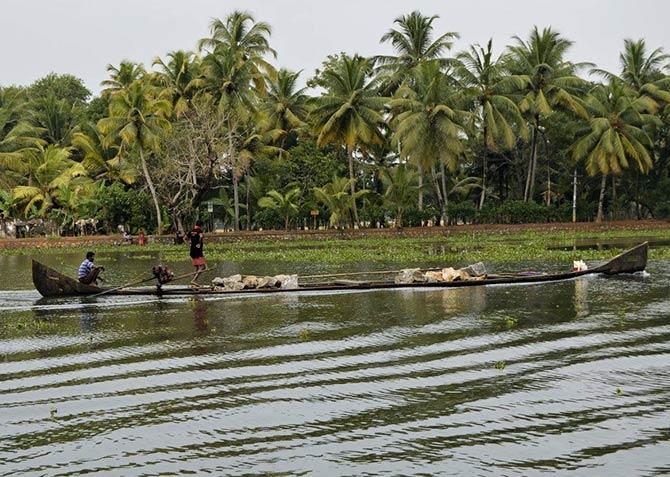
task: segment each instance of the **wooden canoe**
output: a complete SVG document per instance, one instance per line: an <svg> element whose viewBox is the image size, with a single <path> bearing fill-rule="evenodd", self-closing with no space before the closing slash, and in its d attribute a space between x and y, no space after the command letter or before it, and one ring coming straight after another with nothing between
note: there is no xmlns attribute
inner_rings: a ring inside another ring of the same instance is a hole
<svg viewBox="0 0 670 477"><path fill-rule="evenodd" d="M519 283L538 283L565 280L592 274L602 274L611 275L643 271L647 267L648 243L645 242L615 257L604 264L588 270L538 274L523 274L489 275L486 279L462 281L423 283L397 284L391 281L364 281L344 280L328 283L306 284L294 289L252 289L237 291L220 290L209 287L193 288L181 286L146 287L128 288L114 290L82 284L76 280L33 260L32 265L33 283L38 292L45 297L89 296L103 292L107 295L158 295L162 296L179 295L209 295L287 293L305 291L353 290L368 289L443 288Z"/></svg>

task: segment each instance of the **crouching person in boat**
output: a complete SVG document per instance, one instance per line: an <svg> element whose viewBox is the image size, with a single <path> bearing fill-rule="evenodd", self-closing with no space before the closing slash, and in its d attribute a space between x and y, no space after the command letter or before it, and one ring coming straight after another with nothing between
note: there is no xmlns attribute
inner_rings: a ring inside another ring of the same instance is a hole
<svg viewBox="0 0 670 477"><path fill-rule="evenodd" d="M206 268L206 263L203 250L203 240L204 234L202 228L202 223L199 219L195 224L194 228L187 235L190 245L190 255L194 269L194 275L190 284L195 287L199 286L197 281L199 277Z"/></svg>
<svg viewBox="0 0 670 477"><path fill-rule="evenodd" d="M78 276L79 280L82 284L98 286L98 281L103 281L99 274L104 271L104 267L98 267L94 266L95 256L95 252L87 252L85 260L80 265L78 271Z"/></svg>

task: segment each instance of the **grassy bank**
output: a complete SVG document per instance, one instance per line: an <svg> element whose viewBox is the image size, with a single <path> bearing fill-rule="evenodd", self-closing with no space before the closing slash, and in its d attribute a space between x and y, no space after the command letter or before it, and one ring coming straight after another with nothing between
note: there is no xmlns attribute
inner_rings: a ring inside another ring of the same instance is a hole
<svg viewBox="0 0 670 477"><path fill-rule="evenodd" d="M565 261L580 258L587 260L608 258L637 242L645 240L659 241L670 240L670 228L645 230L573 231L457 232L439 236L413 238L391 237L370 237L339 239L306 239L263 241L248 240L231 243L206 243L206 256L211 261L260 261L294 263L354 264L358 262L379 262L399 264L469 262L477 261L498 262L532 260ZM71 244L67 248L67 252L82 252L93 247L98 253L113 252L136 252L149 253L160 252L164 261L173 262L188 259L188 246L150 244L141 248L135 245L119 245L99 244L95 246ZM7 249L0 251L4 255L20 254L25 255L64 252L62 248L41 247L37 248ZM670 245L652 249L650 259L670 259ZM587 245L591 243L606 244L603 249L572 249L573 246Z"/></svg>

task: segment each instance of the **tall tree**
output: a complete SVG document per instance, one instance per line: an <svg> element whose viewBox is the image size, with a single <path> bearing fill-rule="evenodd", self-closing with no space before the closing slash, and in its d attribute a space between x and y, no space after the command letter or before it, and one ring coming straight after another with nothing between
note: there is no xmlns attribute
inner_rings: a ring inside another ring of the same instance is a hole
<svg viewBox="0 0 670 477"><path fill-rule="evenodd" d="M161 131L170 128L170 122L166 119L170 114L171 110L169 102L163 99L159 99L151 89L141 81L135 81L127 89L114 94L110 104L110 117L101 119L98 123L98 127L102 133L106 135L109 141L113 141L116 137L120 137L122 147L138 150L145 181L150 191L156 212L157 228L157 234L162 233L162 215L154 184L148 168L145 153L155 152L159 147L159 139Z"/></svg>
<svg viewBox="0 0 670 477"><path fill-rule="evenodd" d="M251 89L252 83L258 93L265 93L266 75L274 75L274 69L265 59L266 54L276 57L276 52L270 47L269 40L271 33L271 26L264 22L257 22L251 13L237 10L227 16L224 20L214 19L210 26L210 36L199 41L198 48L208 52L203 62L204 70L203 84L217 102L222 113L226 115L228 129L227 133L228 145L227 159L231 167L235 209L235 229L239 230L239 178L246 174L248 163L236 152L235 137L245 136L239 129L248 125L249 118L257 109Z"/></svg>
<svg viewBox="0 0 670 477"><path fill-rule="evenodd" d="M102 91L102 95L113 95L128 88L136 81L142 78L145 73L144 67L140 64L125 60L116 67L109 63L106 68L111 78L101 81L101 85L104 87Z"/></svg>
<svg viewBox="0 0 670 477"><path fill-rule="evenodd" d="M210 25L210 37L201 39L198 44L199 51L205 50L215 54L221 50L225 50L232 54L238 64L250 63L253 81L260 92L265 90L265 74L274 75L274 68L265 60L265 56L270 55L276 59L277 53L270 47L269 38L272 32L271 26L265 22L257 22L251 13L243 11L236 10L223 19L214 19Z"/></svg>
<svg viewBox="0 0 670 477"><path fill-rule="evenodd" d="M643 112L654 107L654 102L649 98L636 96L633 90L614 78L609 85L599 85L593 88L586 101L590 117L588 127L573 146L572 156L575 161L585 161L587 170L590 175L601 174L602 178L598 205L597 222L603 221L603 207L607 175L619 175L632 164L635 168L644 173L649 171L653 163L649 150L652 146L652 140L643 128L646 124L657 122L656 118Z"/></svg>
<svg viewBox="0 0 670 477"><path fill-rule="evenodd" d="M415 164L422 166L423 170L431 170L435 189L442 210L443 218L446 211L445 170L442 174L442 187L437 182L436 166L445 166L453 171L457 168L459 158L464 154L465 149L463 141L466 135L466 126L471 118L470 114L460 108L459 93L452 87L450 78L442 71L438 62L426 62L416 69L411 86L407 85L401 87L395 97L389 102L393 116L392 122L395 126L394 140L400 144L401 154Z"/></svg>
<svg viewBox="0 0 670 477"><path fill-rule="evenodd" d="M482 129L483 156L481 190L479 205L480 209L484 205L487 183L488 156L490 152L496 152L502 149L510 150L515 146L517 137L527 138L527 130L526 125L517 105L510 97L514 90L523 88L526 84L524 78L505 74L500 58L494 60L491 39L484 48L478 45L471 46L468 50L458 54L455 66L455 72L466 95L471 99Z"/></svg>
<svg viewBox="0 0 670 477"><path fill-rule="evenodd" d="M308 114L308 97L306 93L306 88L298 88L298 81L300 72L294 72L284 69L280 69L275 78L270 78L268 82L268 91L262 102L261 109L267 123L267 129L272 131L274 143L280 147L285 148L288 136L306 127L306 122Z"/></svg>
<svg viewBox="0 0 670 477"><path fill-rule="evenodd" d="M244 132L257 108L256 101L251 86L254 75L254 65L250 62L240 62L232 50L219 48L204 58L203 63L203 83L204 91L211 96L219 111L225 118L227 128L226 137L228 148L226 155L226 161L231 169L235 210L235 230L239 230L239 179L246 173L249 163L238 153Z"/></svg>
<svg viewBox="0 0 670 477"><path fill-rule="evenodd" d="M158 83L164 88L161 94L171 101L174 115L179 117L186 112L199 85L197 78L199 74L199 63L192 52L177 50L169 53L167 62L160 58L155 59L153 65L158 67Z"/></svg>
<svg viewBox="0 0 670 477"><path fill-rule="evenodd" d="M322 78L326 90L315 102L315 106L311 113L311 118L317 134L317 143L320 147L330 143L343 145L346 149L348 158L351 195L356 197L356 177L354 163L357 146L381 142L379 127L384 121L381 111L387 99L379 96L370 78L371 70L371 62L357 55L351 57L344 55L333 66L323 71ZM354 201L353 211L355 223L358 223L357 207Z"/></svg>
<svg viewBox="0 0 670 477"><path fill-rule="evenodd" d="M573 43L549 27L540 31L535 26L527 41L515 36L516 44L509 47L509 53L506 57L506 64L508 72L522 79L525 86L518 91L518 99L519 109L524 113L528 114L531 127L531 144L524 193L524 202L533 199L538 158L538 148L544 120L557 108L563 109L584 117L588 116L579 98L586 88L586 83L574 73L581 65L576 65L566 60L565 55Z"/></svg>
<svg viewBox="0 0 670 477"><path fill-rule="evenodd" d="M452 47L453 41L460 36L455 32L447 32L434 39L434 23L439 17L438 15L426 16L418 11L414 11L408 14L397 17L394 21L396 27L389 30L381 38L380 43L391 43L395 51L395 55L379 55L374 58L378 72L385 87L385 92L391 93L403 82L408 78L414 68L427 61L438 61L442 66L446 66L447 60L443 55Z"/></svg>

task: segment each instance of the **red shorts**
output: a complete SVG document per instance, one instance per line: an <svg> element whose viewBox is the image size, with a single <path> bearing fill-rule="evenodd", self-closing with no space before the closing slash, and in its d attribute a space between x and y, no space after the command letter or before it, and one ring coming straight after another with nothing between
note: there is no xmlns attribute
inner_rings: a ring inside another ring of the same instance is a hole
<svg viewBox="0 0 670 477"><path fill-rule="evenodd" d="M195 257L197 258L192 258L192 265L195 266L204 266L206 265L206 261L204 257Z"/></svg>

